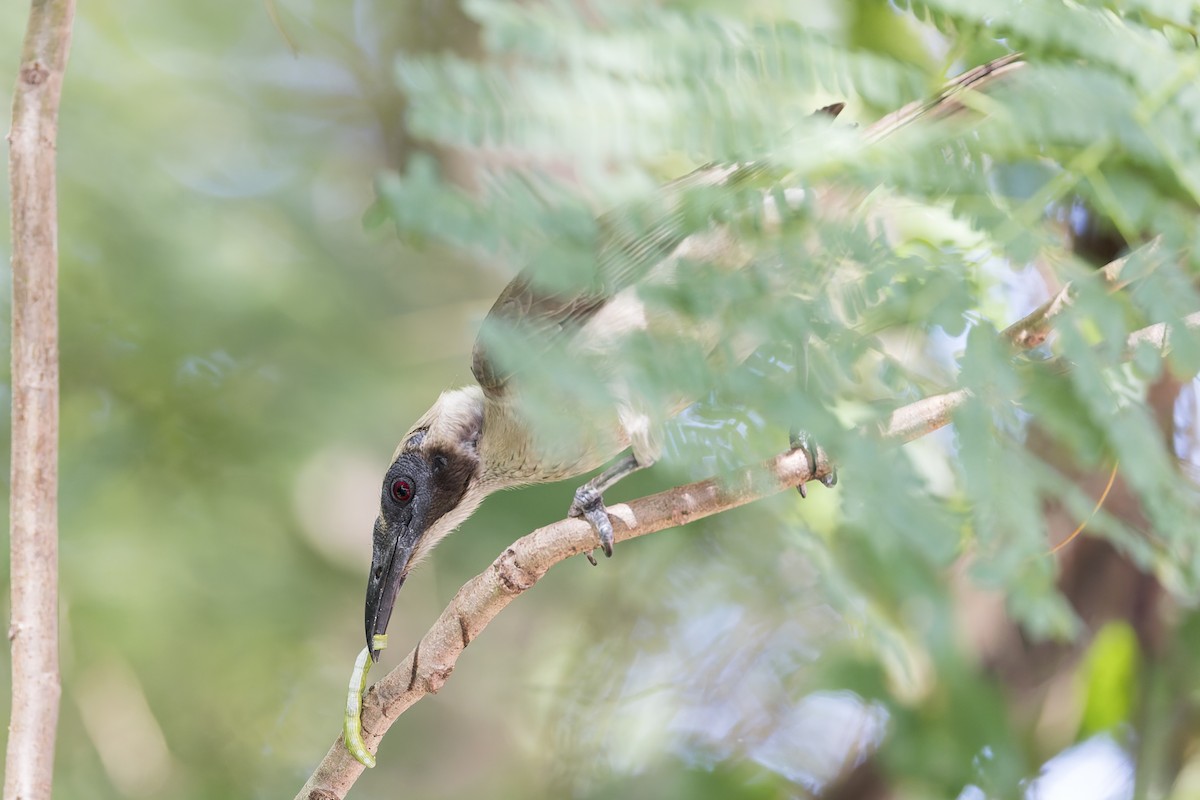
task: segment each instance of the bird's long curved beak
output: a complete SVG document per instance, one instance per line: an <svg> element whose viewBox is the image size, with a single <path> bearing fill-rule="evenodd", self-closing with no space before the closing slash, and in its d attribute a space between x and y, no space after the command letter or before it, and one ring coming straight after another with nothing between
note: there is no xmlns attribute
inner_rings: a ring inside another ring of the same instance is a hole
<svg viewBox="0 0 1200 800"><path fill-rule="evenodd" d="M386 633L397 595L404 582L412 552L411 546L404 544L403 537L394 536L391 545L382 552L377 550L373 558L366 595L365 616L365 629L367 646L373 660L378 661L379 652L374 645L374 636Z"/></svg>

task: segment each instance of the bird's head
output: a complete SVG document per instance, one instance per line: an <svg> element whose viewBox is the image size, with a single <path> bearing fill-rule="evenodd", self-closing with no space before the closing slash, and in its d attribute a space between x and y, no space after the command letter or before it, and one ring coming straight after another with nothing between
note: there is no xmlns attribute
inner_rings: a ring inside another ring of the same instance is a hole
<svg viewBox="0 0 1200 800"><path fill-rule="evenodd" d="M479 440L482 432L483 400L478 388L444 392L437 402L414 426L399 444L382 482L380 511L374 525L372 564L367 586L365 616L367 643L373 658L379 658L372 637L385 633L397 595L410 569L473 512L487 492L480 479Z"/></svg>

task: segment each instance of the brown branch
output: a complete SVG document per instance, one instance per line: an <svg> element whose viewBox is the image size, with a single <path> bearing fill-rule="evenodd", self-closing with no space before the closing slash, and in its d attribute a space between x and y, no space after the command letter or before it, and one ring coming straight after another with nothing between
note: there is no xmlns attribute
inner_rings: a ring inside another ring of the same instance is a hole
<svg viewBox="0 0 1200 800"><path fill-rule="evenodd" d="M887 115L871 125L864 132L864 140L871 143L877 142L918 120L944 119L976 106L985 100L983 90L994 88L994 84L1005 81L1027 64L1022 53L1013 53L972 69L957 76L947 83L936 97L913 102Z"/></svg>
<svg viewBox="0 0 1200 800"><path fill-rule="evenodd" d="M33 0L14 93L9 156L12 216L12 423L10 512L12 700L4 788L4 800L48 800L51 796L55 740L61 690L58 663L57 591L57 452L58 438L57 211L55 163L59 101L71 40L75 0Z"/></svg>
<svg viewBox="0 0 1200 800"><path fill-rule="evenodd" d="M591 551L595 546L595 533L587 521L567 519L542 528L516 541L484 572L465 584L408 656L369 690L364 702L363 731L367 746L373 753L386 730L406 710L427 694L437 692L449 677L458 658L467 646L505 606L536 583L553 565L570 557ZM819 452L817 471L811 472L804 451L792 451L741 472L729 481L705 480L608 508L617 542L671 528L727 510L829 473L831 468L824 454ZM365 768L350 755L339 737L298 795L298 800L330 800L343 797Z"/></svg>
<svg viewBox="0 0 1200 800"><path fill-rule="evenodd" d="M1067 281L1051 298L1025 317L1006 328L1001 334L1014 346L1029 349L1039 346L1049 336L1056 318L1066 310L1075 300L1076 292L1072 283ZM1122 273L1136 257L1148 260L1153 259L1150 265L1152 269L1164 256L1161 246L1161 237L1156 237L1138 249L1109 263L1095 273L1111 292L1119 291L1129 284L1130 280Z"/></svg>

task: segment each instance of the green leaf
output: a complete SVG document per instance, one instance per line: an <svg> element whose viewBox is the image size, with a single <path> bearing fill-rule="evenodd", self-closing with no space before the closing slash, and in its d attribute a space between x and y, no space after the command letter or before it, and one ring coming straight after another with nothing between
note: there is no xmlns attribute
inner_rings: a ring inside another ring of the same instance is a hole
<svg viewBox="0 0 1200 800"><path fill-rule="evenodd" d="M1141 668L1140 646L1135 631L1125 622L1110 622L1099 629L1087 650L1079 671L1079 681L1083 706L1077 738L1081 740L1102 732L1110 732L1131 721L1137 694L1138 681Z"/></svg>

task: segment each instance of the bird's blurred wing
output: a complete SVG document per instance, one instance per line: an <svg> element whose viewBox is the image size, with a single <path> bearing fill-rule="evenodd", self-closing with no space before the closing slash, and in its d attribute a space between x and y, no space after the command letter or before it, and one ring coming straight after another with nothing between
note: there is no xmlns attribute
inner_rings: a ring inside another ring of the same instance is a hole
<svg viewBox="0 0 1200 800"><path fill-rule="evenodd" d="M575 291L557 291L537 281L533 270L524 270L504 288L484 320L473 350L472 372L487 394L498 394L517 369L507 361L533 362L537 355L563 343L566 337L574 334L618 294L642 281L656 266L663 263L694 232L698 222L686 220L682 202L689 192L701 187L726 186L736 180L751 179L762 170L756 165L707 166L665 185L649 200L601 216L597 221L598 256L587 286ZM514 341L509 337L516 337L521 357L508 359L497 353L499 340Z"/></svg>
<svg viewBox="0 0 1200 800"><path fill-rule="evenodd" d="M598 258L588 286L573 292L555 291L538 283L530 269L519 274L501 293L485 319L473 350L472 372L487 394L497 396L517 369L516 364L533 363L539 353L547 353L577 331L619 293L638 283L674 252L694 233L699 233L697 219L685 219L684 202L690 193L703 187L725 187L744 182L751 185L767 171L764 164L708 165L663 186L650 200L598 218ZM1022 54L1011 54L956 76L933 99L911 103L879 120L864 131L865 140L873 143L919 120L943 118L971 108L970 96L1023 66ZM505 358L496 352L498 341L509 336L518 336L520 357ZM835 104L819 110L816 115L836 117L843 104Z"/></svg>

